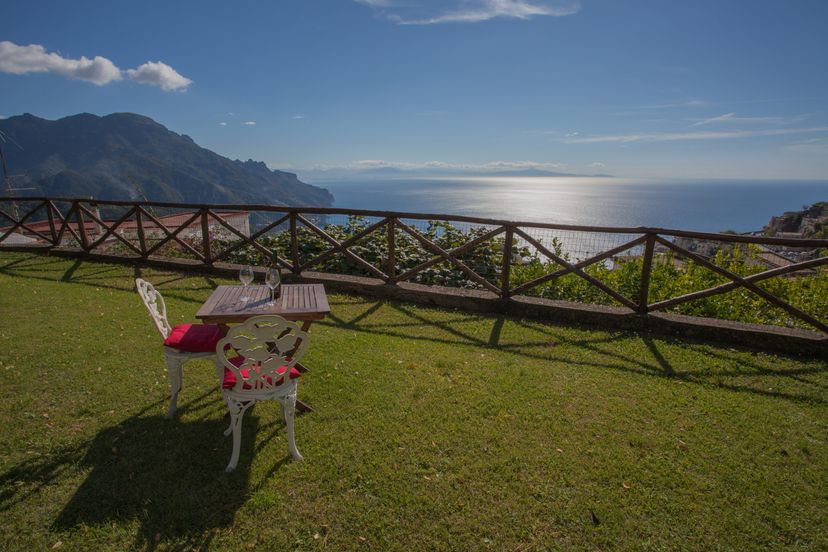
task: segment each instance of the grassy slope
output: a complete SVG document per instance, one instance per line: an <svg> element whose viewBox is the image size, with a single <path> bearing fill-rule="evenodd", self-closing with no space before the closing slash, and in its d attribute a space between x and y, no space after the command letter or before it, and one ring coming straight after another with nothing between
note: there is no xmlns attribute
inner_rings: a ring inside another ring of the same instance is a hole
<svg viewBox="0 0 828 552"><path fill-rule="evenodd" d="M132 286L137 273L155 283L165 293L173 324L189 320L220 279L22 254L0 253L0 407L4 423L0 440L0 549L45 549L60 541L62 549L235 549L264 545L268 549L474 550L607 549L828 548L828 364L632 334L602 332L331 294L332 316L312 328L313 341L305 363L313 369L300 383L300 396L317 409L297 420L297 441L306 461L289 462L284 429L274 404L260 404L246 415L240 465L233 475L222 472L232 445L221 433L227 421L209 362L188 364L177 420L164 420L167 387L159 340Z"/></svg>

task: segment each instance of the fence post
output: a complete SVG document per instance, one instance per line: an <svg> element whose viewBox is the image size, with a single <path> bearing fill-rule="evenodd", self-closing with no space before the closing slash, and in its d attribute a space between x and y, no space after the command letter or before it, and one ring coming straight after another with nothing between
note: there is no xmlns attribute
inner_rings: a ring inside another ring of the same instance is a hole
<svg viewBox="0 0 828 552"><path fill-rule="evenodd" d="M76 210L76 218L78 226L79 233L81 238L81 246L83 250L87 252L89 244L83 215L83 211L79 201L75 199L74 203Z"/></svg>
<svg viewBox="0 0 828 552"><path fill-rule="evenodd" d="M298 239L297 228L297 215L295 211L290 211L290 236L291 256L291 260L293 267L293 272L298 275L299 271Z"/></svg>
<svg viewBox="0 0 828 552"><path fill-rule="evenodd" d="M145 259L148 257L147 252L146 241L143 224L143 208L139 203L136 207L136 219L137 231L139 242L139 246L142 253L142 258Z"/></svg>
<svg viewBox="0 0 828 552"><path fill-rule="evenodd" d="M504 244L502 264L501 275L501 299L507 299L510 297L510 274L512 255L513 230L512 226L506 226L505 240Z"/></svg>
<svg viewBox="0 0 828 552"><path fill-rule="evenodd" d="M45 203L49 225L50 233L52 240L52 245L55 246L59 245L57 242L57 233L56 229L53 209L53 205L51 201L47 200Z"/></svg>
<svg viewBox="0 0 828 552"><path fill-rule="evenodd" d="M97 203L90 202L89 206L91 214L101 220L100 210ZM94 220L95 238L99 237L105 232L104 228L101 224Z"/></svg>
<svg viewBox="0 0 828 552"><path fill-rule="evenodd" d="M213 265L210 243L208 214L207 209L201 209L201 224L202 242L202 246L204 257L204 263L208 265Z"/></svg>
<svg viewBox="0 0 828 552"><path fill-rule="evenodd" d="M649 285L655 241L655 234L648 232L645 247L638 300L638 308L637 310L639 314L646 314L648 311L649 289Z"/></svg>
<svg viewBox="0 0 828 552"><path fill-rule="evenodd" d="M396 284L396 252L395 219L393 216L388 219L387 234L387 248L388 252L387 265L387 273L388 275L387 284Z"/></svg>

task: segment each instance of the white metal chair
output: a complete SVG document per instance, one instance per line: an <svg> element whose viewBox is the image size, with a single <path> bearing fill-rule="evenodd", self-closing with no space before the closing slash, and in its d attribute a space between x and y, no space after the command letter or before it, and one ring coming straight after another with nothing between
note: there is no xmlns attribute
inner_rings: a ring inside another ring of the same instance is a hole
<svg viewBox="0 0 828 552"><path fill-rule="evenodd" d="M289 450L294 459L301 461L302 457L296 447L294 432L294 419L298 377L301 373L294 367L302 357L308 345L308 335L296 324L274 315L252 317L242 324L231 328L226 337L220 340L216 347L216 369L222 383L223 396L230 414L230 424L224 435L233 435L233 451L226 471L234 470L238 461L241 440L242 420L247 409L259 400L274 400L280 403L283 418L286 424Z"/></svg>
<svg viewBox="0 0 828 552"><path fill-rule="evenodd" d="M183 382L183 363L194 359L214 357L216 344L226 333L225 329L220 326L208 324L182 324L171 327L167 319L166 306L162 295L148 282L140 278L136 278L135 282L137 290L144 304L148 310L158 330L164 339L163 353L165 358L171 391L171 401L166 418L172 418L176 410L177 398Z"/></svg>

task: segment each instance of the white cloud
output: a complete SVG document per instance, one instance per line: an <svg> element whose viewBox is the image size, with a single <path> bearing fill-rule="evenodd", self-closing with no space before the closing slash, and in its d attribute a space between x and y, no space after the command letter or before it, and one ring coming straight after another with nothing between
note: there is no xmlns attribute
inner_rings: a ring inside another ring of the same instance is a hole
<svg viewBox="0 0 828 552"><path fill-rule="evenodd" d="M297 115L293 115L291 118L295 120L305 119L307 117L303 114L295 114Z"/></svg>
<svg viewBox="0 0 828 552"><path fill-rule="evenodd" d="M107 58L99 56L90 59L84 56L79 59L66 58L57 53L47 52L44 46L35 44L22 46L3 40L0 44L0 72L15 74L42 73L52 73L69 78L91 82L100 86L123 79L123 71ZM158 86L166 91L186 89L192 82L164 63L159 62L148 62L134 69L127 70L125 74L137 82Z"/></svg>
<svg viewBox="0 0 828 552"><path fill-rule="evenodd" d="M439 9L427 6L417 5L407 2L394 2L390 0L354 0L361 4L377 9L379 14L401 25L424 25L450 23L476 23L500 17L525 20L538 16L548 16L559 17L576 14L580 9L580 4L576 0L566 3L556 0L454 0L450 2L438 2ZM446 3L450 6L447 10Z"/></svg>
<svg viewBox="0 0 828 552"><path fill-rule="evenodd" d="M40 73L53 73L66 77L91 82L99 86L122 79L121 71L109 59L99 56L90 59L83 56L79 59L65 58L56 53L48 53L42 45L33 44L26 46L20 46L9 41L1 41L0 46L0 72L15 74Z"/></svg>
<svg viewBox="0 0 828 552"><path fill-rule="evenodd" d="M566 143L575 144L602 143L661 142L731 139L811 133L818 132L828 132L828 127L811 127L809 128L798 128L724 131L702 131L667 133L649 133L622 135L612 135L570 138L563 141Z"/></svg>
<svg viewBox="0 0 828 552"><path fill-rule="evenodd" d="M133 80L140 83L157 86L166 91L185 90L191 85L193 81L183 76L171 67L160 61L155 62L146 62L135 69L131 69L127 71L128 76Z"/></svg>
<svg viewBox="0 0 828 552"><path fill-rule="evenodd" d="M227 123L225 122L218 122L219 126L227 126Z"/></svg>
<svg viewBox="0 0 828 552"><path fill-rule="evenodd" d="M713 124L789 124L801 121L807 117L801 116L788 118L784 117L739 117L734 113L727 113L719 116L698 120L690 126L699 126Z"/></svg>
<svg viewBox="0 0 828 552"><path fill-rule="evenodd" d="M601 162L594 162L589 164L590 167L601 168L605 167L605 164Z"/></svg>
<svg viewBox="0 0 828 552"><path fill-rule="evenodd" d="M248 126L254 126L256 125L256 121L246 121L240 124Z"/></svg>

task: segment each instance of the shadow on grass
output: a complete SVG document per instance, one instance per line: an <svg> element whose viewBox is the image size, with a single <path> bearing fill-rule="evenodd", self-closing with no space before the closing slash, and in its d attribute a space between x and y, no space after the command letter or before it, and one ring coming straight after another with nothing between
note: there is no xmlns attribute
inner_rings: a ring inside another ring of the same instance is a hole
<svg viewBox="0 0 828 552"><path fill-rule="evenodd" d="M493 321L487 336L479 336L463 329L464 324L482 319L485 315L457 312L439 320L419 313L417 307L409 304L362 297L358 300L332 305L361 310L350 318L342 316L339 307L319 325L431 343L491 348L532 359L563 362L662 378L670 378L701 385L713 386L734 391L815 404L828 404L825 397L826 384L823 375L828 371L828 363L817 362L810 366L794 369L778 368L744 354L738 356L726 350L687 340L656 339L631 332L589 332L590 336L579 339L570 338L555 325L541 321L531 322L505 317L484 317ZM34 256L14 260L0 266L0 274L24 278L36 278L49 281L67 281L87 286L133 291L132 279L115 286L107 273L118 269L114 267L101 269L96 261L76 261L66 270L64 259ZM216 282L203 274L183 276L176 272L157 275L158 284L166 296L189 302L200 303L199 299L177 293L175 283L184 278L203 278L204 285L187 291L214 289ZM502 333L507 320L522 327L527 337L504 343ZM682 348L701 359L692 363L673 359L672 343L680 343ZM585 354L578 359L556 355L557 347L563 346L581 348ZM372 322L372 315L393 310L399 322ZM757 378L770 378L790 385L762 385ZM144 272L135 264L134 277L140 277ZM416 328L429 328L425 335L417 335ZM625 341L629 346L618 346ZM529 335L540 336L532 340ZM89 264L89 269L79 270Z"/></svg>
<svg viewBox="0 0 828 552"><path fill-rule="evenodd" d="M52 485L77 485L71 479L78 470L89 470L87 475L52 524L54 531L68 531L83 527L138 524L131 549L153 550L158 544L168 548L186 550L208 548L217 530L231 525L238 509L246 502L250 492L250 464L257 449L263 446L261 438L255 439L260 424L257 416L245 415L240 461L235 471L228 474L224 470L232 446L231 439L222 435L228 424L227 419L168 420L159 415L146 416L147 412L159 410L158 402L115 426L103 429L89 442L21 463L0 475L0 512L10 509ZM289 460L288 454L268 468L268 477L277 473ZM281 424L269 424L265 442L285 429Z"/></svg>
<svg viewBox="0 0 828 552"><path fill-rule="evenodd" d="M242 439L241 460L236 471L230 474L222 472L228 456L228 440L221 435L227 424L222 420L201 420L192 422L170 421L160 416L130 418L117 426L104 429L94 438L79 466L92 470L55 521L54 528L66 530L83 525L91 526L138 521L140 525L134 546L151 550L160 539L178 541L182 545L201 547L209 543L212 529L228 526L233 520L236 510L244 504L247 492L249 465L253 452L254 439ZM245 420L245 432L248 437L257 430L257 417Z"/></svg>
<svg viewBox="0 0 828 552"><path fill-rule="evenodd" d="M133 279L122 279L120 285L112 277L113 272L117 273L122 269L117 266L108 266L102 269L100 262L75 259L67 270L62 268L67 259L62 257L32 256L32 257L16 259L0 266L0 274L12 277L69 283L97 288L134 292L134 278L144 277L144 268L137 263L133 264ZM185 279L204 278L204 285L200 287L189 287L186 291L213 290L217 285L214 280L201 274L190 274L172 273L160 274L156 271L157 276L152 283L155 287L164 292L165 296L185 302L201 304L201 300L174 292L176 288L170 285Z"/></svg>
<svg viewBox="0 0 828 552"><path fill-rule="evenodd" d="M644 336L642 340L654 359L662 370L664 376L674 377L676 374L671 364L666 359L659 349L654 340L648 336Z"/></svg>
<svg viewBox="0 0 828 552"><path fill-rule="evenodd" d="M334 312L318 324L373 334L432 343L495 349L529 359L563 362L569 364L624 372L652 377L674 379L689 383L799 402L825 405L825 382L819 376L828 372L828 363L816 362L813 367L790 369L769 369L766 362L723 350L687 341L653 337L632 332L595 332L591 338L571 339L554 324L539 321L533 322L500 316L491 318L491 328L486 336L464 330L463 325L482 319L483 315L452 312L450 317L437 320L421 315L417 307L402 303L366 300L348 304L362 311L347 320ZM504 343L502 337L506 321L524 328L523 338ZM374 322L369 318L382 307L393 309L399 316L399 322ZM670 344L678 344L695 357L706 357L689 363L686 359L675 360ZM585 354L578 359L555 353L562 346L581 348ZM789 383L792 387L784 390L775 385L771 388L757 383L757 378L770 378ZM429 328L428 332L417 332L417 328ZM620 346L625 341L629 346Z"/></svg>

